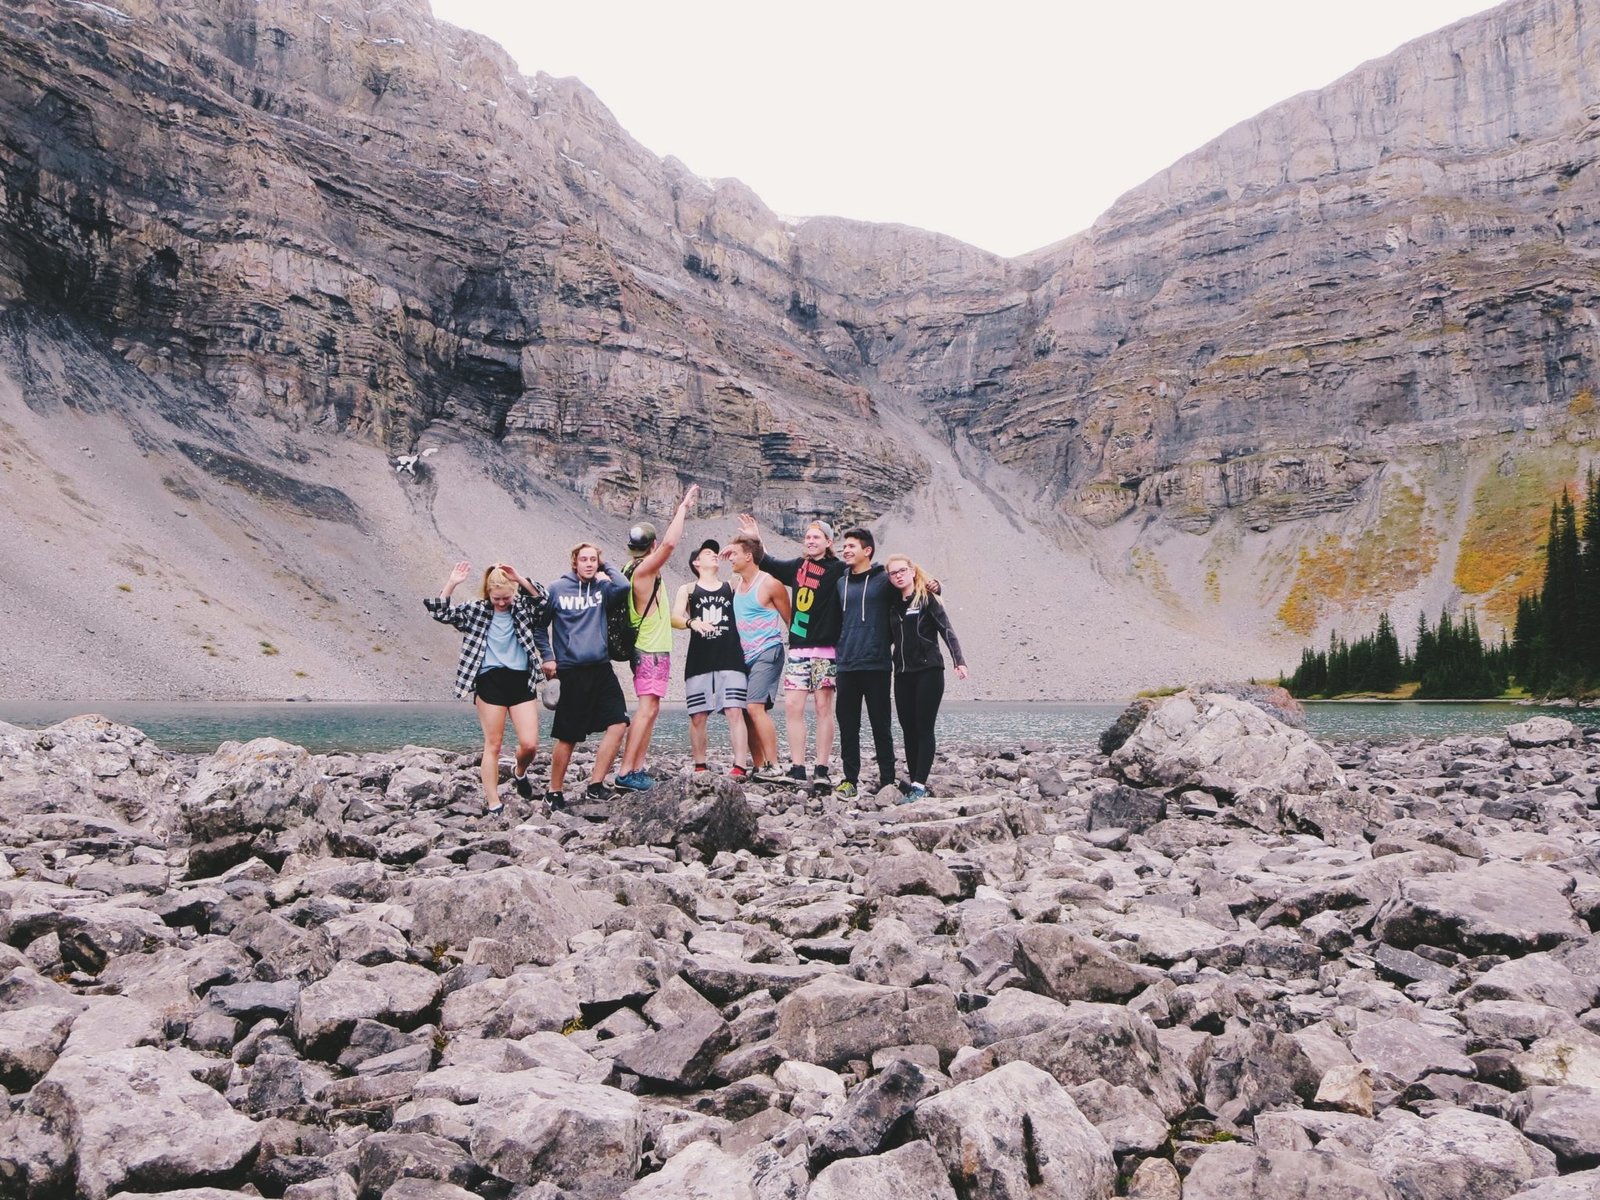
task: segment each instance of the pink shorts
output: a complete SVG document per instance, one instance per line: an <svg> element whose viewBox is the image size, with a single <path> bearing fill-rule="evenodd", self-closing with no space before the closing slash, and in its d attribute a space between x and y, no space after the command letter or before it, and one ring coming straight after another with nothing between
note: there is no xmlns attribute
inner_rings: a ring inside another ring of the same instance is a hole
<svg viewBox="0 0 1600 1200"><path fill-rule="evenodd" d="M638 663L633 674L633 684L636 696L653 696L666 698L670 677L670 653L643 653L639 655Z"/></svg>

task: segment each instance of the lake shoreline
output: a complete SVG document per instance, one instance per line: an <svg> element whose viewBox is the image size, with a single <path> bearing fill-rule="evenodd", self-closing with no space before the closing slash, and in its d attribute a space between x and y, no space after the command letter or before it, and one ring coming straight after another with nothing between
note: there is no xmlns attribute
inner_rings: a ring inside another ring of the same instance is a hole
<svg viewBox="0 0 1600 1200"><path fill-rule="evenodd" d="M464 753L481 747L481 735L471 705L461 701L265 703L111 702L96 704L0 701L0 722L36 731L89 712L138 729L166 751L206 755L225 743L270 736L316 753L383 753L411 744ZM1389 743L1467 735L1503 736L1505 727L1540 714L1567 716L1586 726L1600 725L1586 711L1498 702L1318 702L1305 705L1307 729L1320 741L1340 744L1356 741ZM1028 744L1089 751L1098 746L1101 734L1115 722L1126 706L1088 702L1023 702L959 701L943 706L937 734L941 746L961 746L977 753L996 753ZM652 760L687 750L687 718L681 707L669 704L661 711L652 745ZM726 754L726 724L717 721L711 728L712 754ZM784 756L790 746L781 709L774 712ZM541 740L547 753L551 715L540 709ZM897 722L892 728L897 745L903 741Z"/></svg>

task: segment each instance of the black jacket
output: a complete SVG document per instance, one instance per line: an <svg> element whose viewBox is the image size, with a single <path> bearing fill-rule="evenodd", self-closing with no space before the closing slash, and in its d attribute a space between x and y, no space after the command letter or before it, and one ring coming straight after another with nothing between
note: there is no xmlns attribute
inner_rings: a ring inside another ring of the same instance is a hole
<svg viewBox="0 0 1600 1200"><path fill-rule="evenodd" d="M883 565L874 564L865 572L858 574L844 573L838 581L837 592L842 612L842 624L838 643L837 666L838 671L891 670L890 607L898 593L889 582Z"/></svg>
<svg viewBox="0 0 1600 1200"><path fill-rule="evenodd" d="M836 556L816 560L804 558L778 559L764 553L758 557L758 566L794 592L788 643L791 649L833 647L838 644L841 625L841 613L837 581L846 571L845 565Z"/></svg>
<svg viewBox="0 0 1600 1200"><path fill-rule="evenodd" d="M955 666L966 666L959 643L944 607L936 596L929 594L921 607L914 607L911 599L896 595L891 607L891 634L893 646L893 667L896 674L943 668L944 664L938 643L941 635L949 648Z"/></svg>

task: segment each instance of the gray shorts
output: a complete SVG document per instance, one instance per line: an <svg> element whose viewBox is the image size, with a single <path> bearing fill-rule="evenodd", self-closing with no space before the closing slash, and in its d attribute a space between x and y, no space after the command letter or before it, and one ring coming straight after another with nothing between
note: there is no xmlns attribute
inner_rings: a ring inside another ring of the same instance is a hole
<svg viewBox="0 0 1600 1200"><path fill-rule="evenodd" d="M745 672L725 670L709 672L686 678L685 683L686 711L691 715L746 708L747 678Z"/></svg>
<svg viewBox="0 0 1600 1200"><path fill-rule="evenodd" d="M763 651L746 664L748 673L747 700L750 705L761 704L770 708L776 699L782 679L785 659L785 648L780 644Z"/></svg>

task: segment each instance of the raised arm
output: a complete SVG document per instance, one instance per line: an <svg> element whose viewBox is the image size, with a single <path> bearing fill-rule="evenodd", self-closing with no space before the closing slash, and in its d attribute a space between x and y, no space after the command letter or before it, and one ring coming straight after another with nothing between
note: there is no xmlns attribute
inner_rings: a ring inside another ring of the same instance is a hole
<svg viewBox="0 0 1600 1200"><path fill-rule="evenodd" d="M682 536L686 516L699 494L698 484L689 487L676 509L673 517L654 548L641 559L633 572L632 581L635 608L642 612L661 570L670 558Z"/></svg>
<svg viewBox="0 0 1600 1200"><path fill-rule="evenodd" d="M455 565L440 594L440 599L449 600L454 590L471 575L471 565L469 561L463 560L455 564Z"/></svg>
<svg viewBox="0 0 1600 1200"><path fill-rule="evenodd" d="M451 600L453 592L471 574L471 563L462 560L453 569L439 596L425 598L424 605L435 620L465 631L465 624L469 619L467 607L452 605Z"/></svg>

